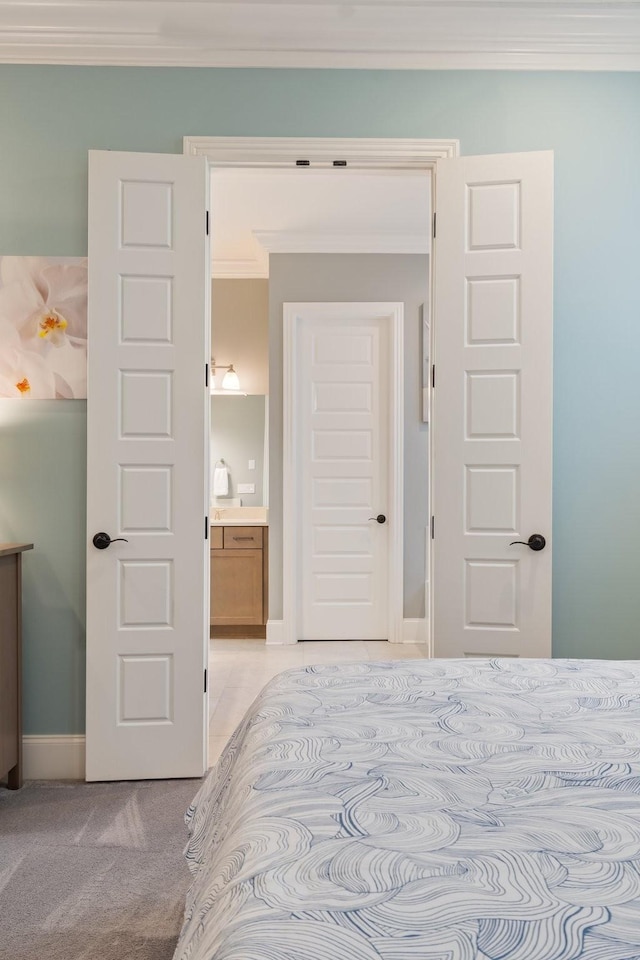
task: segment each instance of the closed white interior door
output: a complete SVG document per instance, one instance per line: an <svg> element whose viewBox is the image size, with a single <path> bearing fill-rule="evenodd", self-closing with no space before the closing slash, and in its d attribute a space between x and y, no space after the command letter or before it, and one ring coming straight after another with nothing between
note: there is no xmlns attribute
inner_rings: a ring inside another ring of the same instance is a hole
<svg viewBox="0 0 640 960"><path fill-rule="evenodd" d="M205 383L205 360L209 355L209 265L205 218L208 201L208 171L204 158L94 152L90 156L89 253L88 488L87 597L87 707L86 774L88 780L199 777L206 768L206 718L205 672L208 640L206 518L208 511L208 389ZM98 550L92 540L98 532L118 540Z"/></svg>
<svg viewBox="0 0 640 960"><path fill-rule="evenodd" d="M390 577L390 560L402 518L395 486L396 385L397 373L394 363L402 321L402 304L350 303L285 304L285 310L296 325L296 363L295 416L298 519L295 542L299 572L298 610L299 640L388 639L394 628L391 614L398 601L396 571Z"/></svg>
<svg viewBox="0 0 640 960"><path fill-rule="evenodd" d="M435 262L435 365L433 460L434 531L432 600L435 656L444 657L497 655L537 657L551 656L552 307L553 157L552 152L438 160L436 182L437 232ZM547 543L542 550L532 550L527 544L531 535L542 535Z"/></svg>

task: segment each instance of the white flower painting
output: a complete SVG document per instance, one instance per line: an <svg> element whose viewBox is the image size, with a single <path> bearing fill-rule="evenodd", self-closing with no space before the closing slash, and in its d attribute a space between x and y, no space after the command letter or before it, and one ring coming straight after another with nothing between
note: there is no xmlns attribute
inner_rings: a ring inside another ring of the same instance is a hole
<svg viewBox="0 0 640 960"><path fill-rule="evenodd" d="M86 397L87 327L87 260L82 258L0 257L0 398L35 399L77 399Z"/></svg>

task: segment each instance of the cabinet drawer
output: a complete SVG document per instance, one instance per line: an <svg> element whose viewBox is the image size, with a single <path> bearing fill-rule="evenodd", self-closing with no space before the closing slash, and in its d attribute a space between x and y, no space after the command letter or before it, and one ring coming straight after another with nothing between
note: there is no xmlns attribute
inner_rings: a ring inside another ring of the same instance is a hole
<svg viewBox="0 0 640 960"><path fill-rule="evenodd" d="M253 526L225 526L223 544L225 549L231 548L236 549L262 549L263 543L263 528Z"/></svg>
<svg viewBox="0 0 640 960"><path fill-rule="evenodd" d="M210 549L222 549L223 545L223 528L219 526L210 526Z"/></svg>

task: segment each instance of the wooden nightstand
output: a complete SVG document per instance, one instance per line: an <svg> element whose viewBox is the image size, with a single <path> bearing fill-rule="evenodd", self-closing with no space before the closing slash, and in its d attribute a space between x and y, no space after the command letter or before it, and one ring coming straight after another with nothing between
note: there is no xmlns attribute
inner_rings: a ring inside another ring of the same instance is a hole
<svg viewBox="0 0 640 960"><path fill-rule="evenodd" d="M22 742L21 697L21 571L22 553L33 548L33 544L17 543L0 543L0 780L6 776L8 789L19 789L22 785Z"/></svg>

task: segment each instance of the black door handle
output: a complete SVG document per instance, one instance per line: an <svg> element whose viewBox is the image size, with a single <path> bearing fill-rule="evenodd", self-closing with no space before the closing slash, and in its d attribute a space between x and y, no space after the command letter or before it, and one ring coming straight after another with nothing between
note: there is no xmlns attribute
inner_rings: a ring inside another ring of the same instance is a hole
<svg viewBox="0 0 640 960"><path fill-rule="evenodd" d="M92 541L94 546L98 549L102 550L110 546L111 543L117 540L128 542L126 538L112 538L105 532L100 532L95 534Z"/></svg>
<svg viewBox="0 0 640 960"><path fill-rule="evenodd" d="M367 519L371 520L375 520L378 524L384 524L386 521L386 516L382 514L380 514L375 517L371 517Z"/></svg>
<svg viewBox="0 0 640 960"><path fill-rule="evenodd" d="M546 546L546 540L544 536L540 534L532 534L527 541L514 541L509 545L521 544L529 546L530 549L534 551L541 551Z"/></svg>

